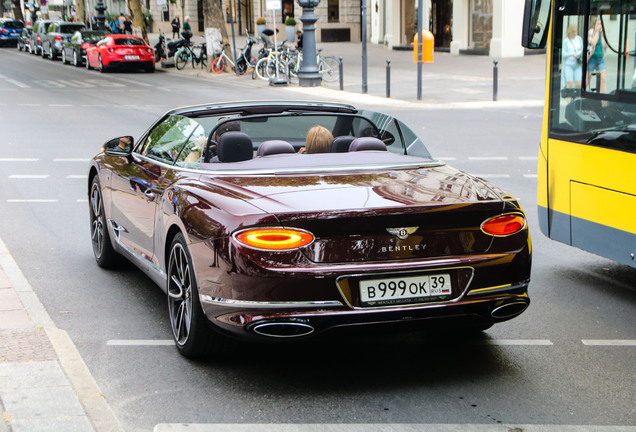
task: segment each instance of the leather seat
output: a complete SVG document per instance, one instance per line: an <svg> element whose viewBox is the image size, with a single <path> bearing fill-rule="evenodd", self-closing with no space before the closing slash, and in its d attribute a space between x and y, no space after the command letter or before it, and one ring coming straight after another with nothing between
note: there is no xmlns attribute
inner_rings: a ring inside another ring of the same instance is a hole
<svg viewBox="0 0 636 432"><path fill-rule="evenodd" d="M230 131L221 135L217 144L217 154L219 162L235 162L249 160L253 158L253 146L251 138L246 133L235 131Z"/></svg>
<svg viewBox="0 0 636 432"><path fill-rule="evenodd" d="M349 152L349 147L351 143L356 137L350 136L337 136L332 142L330 146L329 153Z"/></svg>
<svg viewBox="0 0 636 432"><path fill-rule="evenodd" d="M386 146L380 139L371 137L361 137L355 139L352 141L348 151L350 152L374 150L379 151L385 151L387 150Z"/></svg>
<svg viewBox="0 0 636 432"><path fill-rule="evenodd" d="M259 146L256 156L265 156L279 154L295 154L296 152L293 146L288 142L281 140L269 140L267 141L263 141Z"/></svg>

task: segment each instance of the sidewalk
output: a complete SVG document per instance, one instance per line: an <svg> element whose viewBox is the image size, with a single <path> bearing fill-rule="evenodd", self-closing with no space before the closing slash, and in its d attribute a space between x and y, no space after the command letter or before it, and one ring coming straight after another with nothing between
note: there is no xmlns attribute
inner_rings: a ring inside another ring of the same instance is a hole
<svg viewBox="0 0 636 432"><path fill-rule="evenodd" d="M486 56L456 55L435 51L433 64L422 64L422 99L417 100L417 68L412 51L391 50L376 44L367 43L367 94L362 94L362 43L356 42L318 43L324 55L342 57L343 67L343 92L339 90L339 82L324 83L318 89L302 88L296 85L284 86L287 90L349 102L370 96L383 99L385 104L392 105L386 98L387 78L387 60L390 60L390 99L395 105L398 101L413 103L423 107L459 104L493 102L493 77L494 59ZM497 59L498 81L497 101L502 105L514 102L518 105L543 106L545 89L546 55L540 54L516 58ZM167 68L157 65L157 70L172 73L232 83L255 89L268 87L269 83L258 79L252 80L251 74L237 76L233 73L214 74L198 67L193 68L189 65L180 71L173 67ZM237 52L244 46L245 37L236 37ZM158 40L158 34L149 34L151 46ZM199 36L194 36L192 42L199 43L205 40ZM257 53L260 45L255 45L252 50L253 55Z"/></svg>
<svg viewBox="0 0 636 432"><path fill-rule="evenodd" d="M31 432L38 431L57 432L120 431L121 428L93 378L66 332L57 328L0 239L0 408L2 412L0 432Z"/></svg>

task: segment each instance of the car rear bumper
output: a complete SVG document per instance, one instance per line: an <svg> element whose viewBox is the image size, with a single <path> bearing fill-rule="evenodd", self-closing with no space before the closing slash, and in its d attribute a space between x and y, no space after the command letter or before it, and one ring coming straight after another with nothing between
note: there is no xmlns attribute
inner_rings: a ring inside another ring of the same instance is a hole
<svg viewBox="0 0 636 432"><path fill-rule="evenodd" d="M109 68L116 69L122 69L127 68L132 69L145 68L154 66L154 61L145 61L141 60L137 61L131 60L133 61L121 60L112 60L108 64L104 64Z"/></svg>

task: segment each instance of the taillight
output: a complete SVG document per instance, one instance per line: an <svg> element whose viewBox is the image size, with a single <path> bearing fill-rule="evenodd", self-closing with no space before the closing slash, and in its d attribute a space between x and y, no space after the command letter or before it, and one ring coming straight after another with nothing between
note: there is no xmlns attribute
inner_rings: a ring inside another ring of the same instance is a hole
<svg viewBox="0 0 636 432"><path fill-rule="evenodd" d="M298 229L272 228L257 228L243 231L234 234L234 238L241 244L251 248L262 250L279 251L290 250L309 245L314 241L314 235L306 231Z"/></svg>
<svg viewBox="0 0 636 432"><path fill-rule="evenodd" d="M4 29L0 29L0 33L4 34L8 34L8 30Z"/></svg>
<svg viewBox="0 0 636 432"><path fill-rule="evenodd" d="M63 37L58 35L59 36L54 36L54 40L59 41L65 40L64 39Z"/></svg>
<svg viewBox="0 0 636 432"><path fill-rule="evenodd" d="M506 214L493 217L482 223L481 229L484 233L495 236L508 236L516 233L522 230L526 227L526 219L521 214Z"/></svg>
<svg viewBox="0 0 636 432"><path fill-rule="evenodd" d="M37 42L41 42L41 36L39 35L37 35Z"/></svg>

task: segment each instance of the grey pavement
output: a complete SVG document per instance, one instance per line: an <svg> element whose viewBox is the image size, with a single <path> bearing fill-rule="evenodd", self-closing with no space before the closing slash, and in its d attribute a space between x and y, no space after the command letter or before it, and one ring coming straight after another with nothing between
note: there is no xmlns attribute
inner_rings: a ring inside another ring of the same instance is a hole
<svg viewBox="0 0 636 432"><path fill-rule="evenodd" d="M30 432L45 431L49 432L120 431L120 427L107 402L66 332L57 328L0 239L0 408L2 412L0 432Z"/></svg>
<svg viewBox="0 0 636 432"><path fill-rule="evenodd" d="M83 360L66 332L56 327L4 245L0 239L0 408L2 412L0 432L69 431L120 431L121 427ZM331 43L319 45L325 55L342 56L344 68L344 91L339 91L339 83L324 83L321 87L306 88L290 85L281 88L281 100L298 96L377 105L401 106L423 109L460 109L465 106L478 107L518 107L543 105L546 55L499 60L498 100L493 103L493 59L479 56L457 56L436 52L434 63L422 66L422 100L417 100L417 68L411 51L388 50L381 46L368 44L368 93L362 94L362 60L360 43ZM268 82L252 79L250 74L239 76L229 73L217 75L191 66L183 70L157 67L159 71L210 80L219 80L227 84L256 89L267 87ZM391 60L391 98L386 97L386 59ZM237 46L242 47L245 38L238 38ZM151 43L157 41L157 35L150 35Z"/></svg>
<svg viewBox="0 0 636 432"><path fill-rule="evenodd" d="M412 105L424 108L449 108L480 104L493 105L493 86L494 62L497 61L497 101L499 106L543 106L545 90L546 54L527 55L519 58L494 59L486 56L454 55L443 52L434 52L434 63L422 64L421 99L417 99L417 64L412 51L392 50L376 44L367 44L367 94L362 93L362 43L356 42L318 43L323 54L343 58L343 91L340 91L340 82L324 83L318 88L302 88L296 85L285 86L285 92L299 92L317 97L351 102L363 100L388 105ZM156 70L231 83L254 89L267 87L270 83L257 79L253 81L250 73L238 77L233 73L214 74L198 66L193 68L189 65L180 71L173 67L164 68L159 65ZM390 60L390 98L387 98L387 60ZM245 37L236 37L237 52L244 46ZM157 41L158 35L150 33L149 38L152 45ZM204 41L201 36L194 36L192 40L195 44ZM253 55L257 53L259 45L255 45L252 51Z"/></svg>

